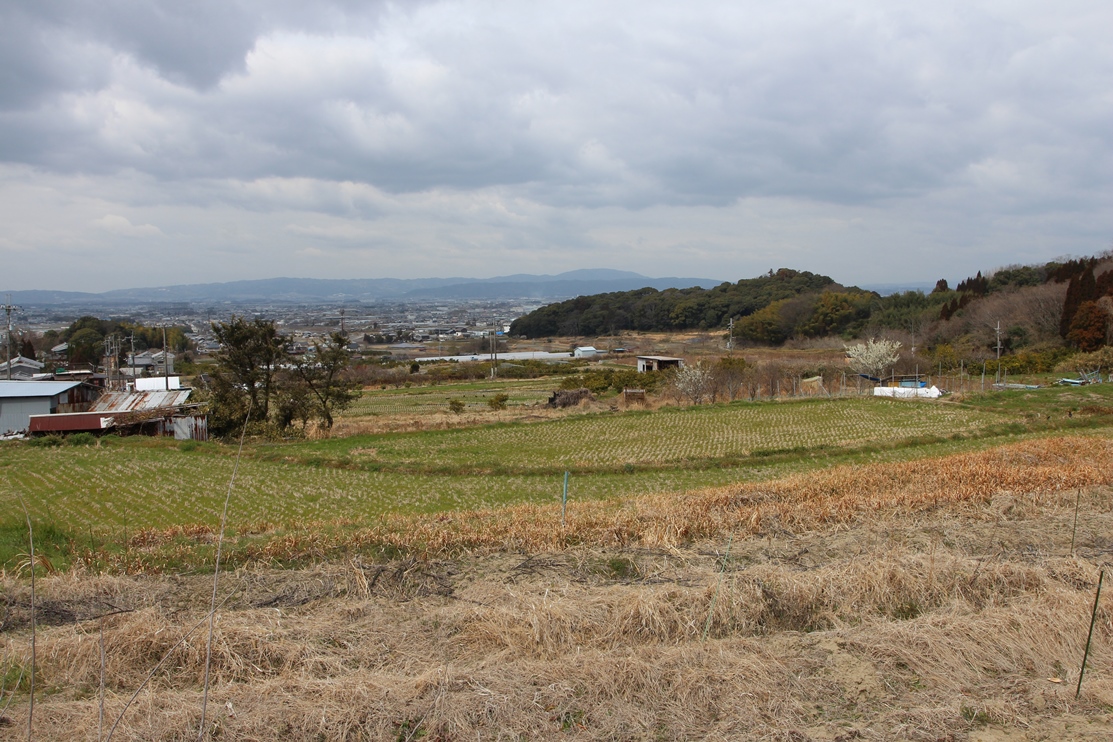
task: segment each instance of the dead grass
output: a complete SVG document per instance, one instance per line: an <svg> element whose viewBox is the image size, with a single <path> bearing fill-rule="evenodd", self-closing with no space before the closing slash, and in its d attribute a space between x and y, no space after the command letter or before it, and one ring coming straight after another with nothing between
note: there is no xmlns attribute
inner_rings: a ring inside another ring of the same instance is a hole
<svg viewBox="0 0 1113 742"><path fill-rule="evenodd" d="M577 739L839 739L958 739L983 727L1058 732L1068 722L1092 729L1091 739L1104 739L1113 698L1112 603L1104 601L1084 700L1072 700L1096 568L1094 560L1016 552L973 554L958 546L918 549L919 534L949 531L963 525L953 514L938 514L913 524L887 518L869 527L746 542L728 564L708 641L699 641L722 563L721 543L681 550L575 551L522 558L497 555L450 563L387 565L379 580L368 579L368 565L330 565L304 573L242 572L228 577L228 588L237 593L218 619L212 694L221 731L238 739L404 739L417 730L428 739L568 738ZM151 588L152 578L101 578L93 591L63 577L44 581L46 596L111 592L124 601L135 591L142 608L107 620L109 717L117 713L132 686L205 610L206 579L178 580L170 589ZM94 624L68 623L43 629L41 671L54 693L38 705L40 738L94 739L97 638ZM122 739L185 740L196 726L205 648L188 641L124 723ZM1001 521L996 531L1016 540L1040 540L1050 513L1031 511L1032 520ZM452 586L449 595L423 590L421 571L440 571ZM303 603L284 581L328 585L327 591ZM4 657L26 652L25 634L4 633ZM609 567L619 555L635 564L638 577L617 579ZM886 545L880 558L870 546L857 555L850 540ZM988 532L971 535L969 546L989 547ZM819 554L813 567L800 563L802 551ZM1097 526L1111 525L1107 510ZM9 716L22 713L18 698Z"/></svg>
<svg viewBox="0 0 1113 742"><path fill-rule="evenodd" d="M1107 484L1110 443L1077 439L1019 445L940 460L829 471L758 485L620 503L579 504L565 536L541 535L554 513L546 509L513 509L513 525L500 524L495 513L466 516L468 525L437 520L426 526L423 555L374 564L355 559L298 570L242 569L224 576L213 654L214 736L245 740L724 739L814 740L1109 739L1113 721L1113 598L1103 598L1082 700L1073 699L1098 569L1113 563L1113 490ZM50 691L36 706L36 738L96 740L97 614L120 611L106 619L108 718L113 719L144 675L207 610L211 583L208 577L84 576L73 572L40 580L38 598L47 617L39 633L40 676ZM197 735L205 647L200 635L179 647L121 725L117 740L184 740ZM29 658L26 582L0 577L0 662L13 667ZM17 693L0 739L23 739L26 698ZM1075 553L1069 554L1076 488L1085 487ZM729 533L736 533L728 559L724 551Z"/></svg>
<svg viewBox="0 0 1113 742"><path fill-rule="evenodd" d="M427 412L407 414L403 413L380 417L339 418L331 431L311 430L309 438L346 437L386 433L467 428L494 423L508 423L537 422L562 418L588 411L607 409L606 404L594 409L553 409L543 405L517 406L503 410L467 410L459 415L448 412Z"/></svg>
<svg viewBox="0 0 1113 742"><path fill-rule="evenodd" d="M679 546L699 539L796 531L852 522L880 510L909 515L947 506L977 507L998 495L1011 492L1038 493L1035 498L1061 501L1077 488L1113 483L1113 440L1074 437L1031 441L975 453L901 463L835 467L768 482L737 485L681 495L672 494L576 503L567 510L567 527L561 530L559 506L527 505L474 512L448 513L433 517L398 516L385 518L381 523L347 536L353 546L376 544L427 554L444 554L464 550L551 550L573 545L603 547L626 546Z"/></svg>

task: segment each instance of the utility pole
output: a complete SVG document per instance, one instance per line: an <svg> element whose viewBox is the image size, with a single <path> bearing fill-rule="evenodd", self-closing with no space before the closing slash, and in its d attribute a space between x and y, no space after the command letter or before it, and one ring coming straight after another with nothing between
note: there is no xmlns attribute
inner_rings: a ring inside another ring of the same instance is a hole
<svg viewBox="0 0 1113 742"><path fill-rule="evenodd" d="M163 341L164 381L164 389L168 391L169 389L168 364L167 336L165 323L162 327Z"/></svg>
<svg viewBox="0 0 1113 742"><path fill-rule="evenodd" d="M491 351L492 363L491 378L497 378L497 336L495 330L491 330Z"/></svg>
<svg viewBox="0 0 1113 742"><path fill-rule="evenodd" d="M131 381L132 391L135 387L135 362L134 329L128 339L130 342L131 352L130 357L131 375ZM127 391L126 384L124 391Z"/></svg>
<svg viewBox="0 0 1113 742"><path fill-rule="evenodd" d="M12 334L13 330L12 319L12 312L22 308L11 304L11 295L8 294L6 303L2 307L6 313L7 317L7 379L12 380Z"/></svg>
<svg viewBox="0 0 1113 742"><path fill-rule="evenodd" d="M120 337L114 334L110 334L104 340L106 360L107 387L113 390L113 366L118 367L118 356L120 349Z"/></svg>

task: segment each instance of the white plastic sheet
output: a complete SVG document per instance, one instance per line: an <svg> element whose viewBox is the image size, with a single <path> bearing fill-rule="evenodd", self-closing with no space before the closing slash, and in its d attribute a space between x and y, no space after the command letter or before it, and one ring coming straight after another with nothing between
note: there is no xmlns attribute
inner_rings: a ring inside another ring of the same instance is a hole
<svg viewBox="0 0 1113 742"><path fill-rule="evenodd" d="M876 387L874 390L874 396L901 398L938 398L942 393L936 386L918 388L906 387Z"/></svg>

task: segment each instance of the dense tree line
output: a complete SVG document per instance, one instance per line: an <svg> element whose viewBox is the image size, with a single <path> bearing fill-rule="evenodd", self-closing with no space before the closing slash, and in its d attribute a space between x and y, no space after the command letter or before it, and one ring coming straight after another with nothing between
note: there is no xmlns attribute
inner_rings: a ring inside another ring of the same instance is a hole
<svg viewBox="0 0 1113 742"><path fill-rule="evenodd" d="M725 329L733 317L735 337L758 344L778 345L791 338L812 338L833 335L850 337L878 329L915 327L937 317L941 308L956 292L924 294L918 291L883 297L874 292L839 285L829 277L804 271L781 269L759 277L721 285L710 289L693 288L658 291L652 288L587 296L545 306L514 321L509 332L531 338L564 335L590 335L613 334L623 330L646 331L699 330Z"/></svg>
<svg viewBox="0 0 1113 742"><path fill-rule="evenodd" d="M124 319L103 319L92 316L83 316L61 331L49 330L42 335L41 349L47 350L61 343L68 343L68 359L71 364L100 365L105 354L105 338L114 335L119 339L120 362L124 363L133 346L137 352L152 349L162 349L164 328L168 350L177 352L186 351L190 345L187 335L189 328L184 326L152 327Z"/></svg>
<svg viewBox="0 0 1113 742"><path fill-rule="evenodd" d="M534 338L561 335L591 335L612 334L623 330L659 331L720 328L732 317L746 317L776 301L839 286L831 278L804 271L781 269L759 277L720 285L711 289L694 288L657 290L652 288L585 296L543 307L513 321L510 334Z"/></svg>
<svg viewBox="0 0 1113 742"><path fill-rule="evenodd" d="M736 339L763 345L778 345L792 339L838 336L845 339L895 333L910 341L909 348L946 344L965 348L971 353L997 348L997 322L1002 323L1002 348L1007 352L1026 347L1048 347L1066 345L1089 352L1113 341L1113 261L1110 254L1027 266L1014 265L966 278L953 289L941 278L930 293L911 291L887 296L837 284L830 277L787 269L709 289L640 290L580 297L541 308L513 322L510 333L532 338L562 335L583 336L614 334L622 331L725 330L732 318Z"/></svg>

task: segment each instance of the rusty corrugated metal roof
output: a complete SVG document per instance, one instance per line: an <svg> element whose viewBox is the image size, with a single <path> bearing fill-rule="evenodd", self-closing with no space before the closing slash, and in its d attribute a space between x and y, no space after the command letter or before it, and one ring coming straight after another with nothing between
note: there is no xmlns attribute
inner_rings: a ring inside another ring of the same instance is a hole
<svg viewBox="0 0 1113 742"><path fill-rule="evenodd" d="M110 392L102 395L89 411L103 413L140 412L177 407L186 404L192 390L188 389L133 392Z"/></svg>

